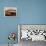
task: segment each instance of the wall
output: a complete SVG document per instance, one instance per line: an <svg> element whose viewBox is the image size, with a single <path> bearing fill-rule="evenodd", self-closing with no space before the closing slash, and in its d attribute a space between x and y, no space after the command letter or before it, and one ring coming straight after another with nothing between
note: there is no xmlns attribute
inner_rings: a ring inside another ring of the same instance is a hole
<svg viewBox="0 0 46 46"><path fill-rule="evenodd" d="M24 24L46 24L46 0L24 0L20 2L22 3L20 5L21 9L21 20L20 18L21 22L19 23Z"/></svg>
<svg viewBox="0 0 46 46"><path fill-rule="evenodd" d="M16 36L18 33L17 29L17 25L19 22L19 15L18 14L20 13L18 13L16 17L8 17L4 16L4 7L14 7L18 8L18 7L17 3L18 5L17 0L1 0L0 3L0 44L7 44L9 42L8 39L8 34L11 32L16 32ZM17 39L18 39L17 37L15 42L17 43L18 42ZM17 11L19 12L19 10Z"/></svg>
<svg viewBox="0 0 46 46"><path fill-rule="evenodd" d="M3 44L8 43L8 41L7 37L9 33L9 32L13 31L11 32L18 32L17 29L17 24L46 24L46 0L0 0L0 44L3 43ZM9 7L9 6L13 7L17 7L17 10L18 12L16 17L5 17L4 14L4 10L3 12L4 8L5 7ZM17 42L17 41L16 40L16 42Z"/></svg>

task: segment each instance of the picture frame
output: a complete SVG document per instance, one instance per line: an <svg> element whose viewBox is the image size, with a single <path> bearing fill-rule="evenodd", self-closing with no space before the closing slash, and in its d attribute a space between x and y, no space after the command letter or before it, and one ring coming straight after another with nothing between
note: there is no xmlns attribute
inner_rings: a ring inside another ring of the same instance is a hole
<svg viewBox="0 0 46 46"><path fill-rule="evenodd" d="M20 24L18 25L18 33L19 35L18 36L19 37L19 43L22 40L26 39L26 40L31 40L31 41L46 41L46 24ZM24 36L26 35L23 35L24 33L23 31L27 31L28 30L26 37L28 35L28 37L26 38ZM22 37L22 39L21 38ZM22 32L22 33L21 32ZM22 33L23 33L23 34ZM31 34L32 33L32 34ZM37 37L36 36L37 36Z"/></svg>
<svg viewBox="0 0 46 46"><path fill-rule="evenodd" d="M15 7L4 7L4 16L17 16L17 8Z"/></svg>

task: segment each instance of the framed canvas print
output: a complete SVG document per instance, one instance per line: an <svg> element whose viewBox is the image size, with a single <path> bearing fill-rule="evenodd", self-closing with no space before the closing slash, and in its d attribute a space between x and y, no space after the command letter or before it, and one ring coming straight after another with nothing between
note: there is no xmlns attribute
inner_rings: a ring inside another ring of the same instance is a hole
<svg viewBox="0 0 46 46"><path fill-rule="evenodd" d="M15 7L4 7L4 16L16 16L17 14L17 8Z"/></svg>
<svg viewBox="0 0 46 46"><path fill-rule="evenodd" d="M19 35L20 37L19 38L21 42L21 40L25 40L38 41L46 41L46 25L33 25L29 24L31 25L27 24L22 24L21 26L21 23L18 27L18 31L20 32L17 32L21 34ZM20 28L20 29L19 30L19 28Z"/></svg>

